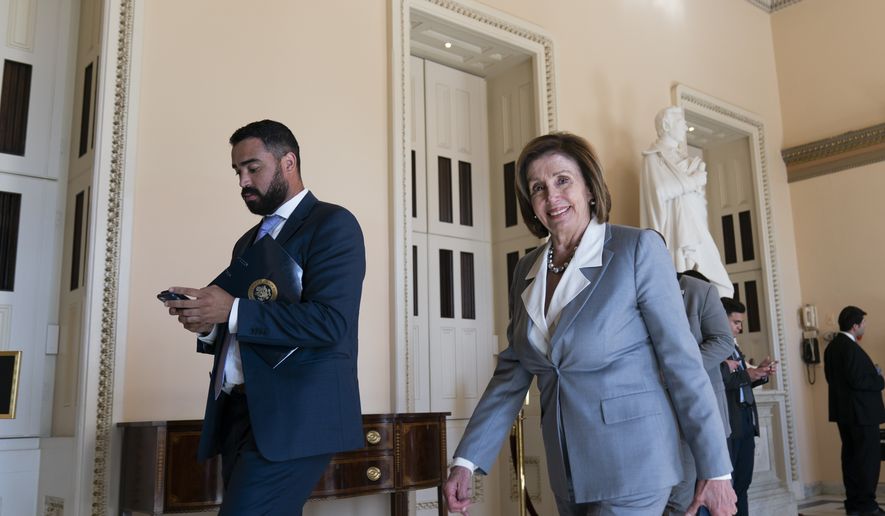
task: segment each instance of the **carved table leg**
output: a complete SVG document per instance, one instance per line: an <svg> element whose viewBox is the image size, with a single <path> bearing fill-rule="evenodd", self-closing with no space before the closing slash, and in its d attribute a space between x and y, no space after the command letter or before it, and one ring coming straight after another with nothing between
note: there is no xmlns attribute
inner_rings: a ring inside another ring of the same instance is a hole
<svg viewBox="0 0 885 516"><path fill-rule="evenodd" d="M391 516L408 516L409 512L408 505L408 491L403 491L401 492L397 492L391 493Z"/></svg>

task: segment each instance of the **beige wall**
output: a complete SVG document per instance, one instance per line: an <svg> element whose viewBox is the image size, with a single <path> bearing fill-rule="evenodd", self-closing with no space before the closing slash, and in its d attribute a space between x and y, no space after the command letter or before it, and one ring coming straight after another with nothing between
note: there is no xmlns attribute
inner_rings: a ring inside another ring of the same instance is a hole
<svg viewBox="0 0 885 516"><path fill-rule="evenodd" d="M874 0L804 0L799 4L779 11L772 16L772 28L782 108L785 147L804 143L885 122L885 69L879 65L885 52L885 40L878 24L885 17L885 3ZM857 304L870 313L870 327L863 343L875 361L880 362L885 357L880 344L885 331L876 325L876 316L885 313L885 302L874 279L881 273L875 263L885 247L878 235L884 212L877 199L883 191L885 164L881 163L790 184L790 190L803 303L818 305L822 332L837 330L837 314L846 304ZM813 435L813 478L832 486L841 486L839 449L840 441L835 425L828 422L827 389L822 366L818 366L816 385L807 388L810 392Z"/></svg>
<svg viewBox="0 0 885 516"><path fill-rule="evenodd" d="M227 137L240 123L271 116L290 124L303 146L305 182L322 198L348 206L362 223L367 243L368 269L361 322L360 378L365 412L390 410L391 296L389 181L388 1L349 2L269 1L261 10L243 7L243 2L154 0L145 3L144 35L135 197L128 349L123 394L123 420L201 417L211 357L194 354L194 340L175 325L154 298L156 291L174 284L202 285L226 264L233 240L255 220L242 206L229 164ZM641 152L654 138L654 113L673 101L671 89L678 81L753 113L764 121L781 289L788 343L799 342L795 311L800 300L790 201L783 163L778 159L782 130L770 16L742 0L605 1L565 0L543 3L527 0L489 0L487 4L542 28L555 42L559 127L588 137L600 151L614 199L613 222L638 224L638 173ZM799 384L797 415L800 449L810 451L802 367L792 363L785 372Z"/></svg>
<svg viewBox="0 0 885 516"><path fill-rule="evenodd" d="M885 16L885 2L878 0L803 0L800 4L779 11L772 16L772 27L784 124L784 146L792 146L885 122L885 69L882 65L882 57L885 53L885 40L882 36L881 23Z"/></svg>
<svg viewBox="0 0 885 516"><path fill-rule="evenodd" d="M272 2L260 10L240 1L145 1L135 190L132 274L123 420L201 418L212 357L195 353L195 340L169 317L153 295L171 285L203 286L227 265L235 238L257 221L243 205L230 163L228 136L243 123L263 118L275 118L289 125L302 145L303 179L320 199L348 206L362 224L366 240L367 268L360 325L363 408L366 413L390 410L389 379L390 310L388 214L387 45L387 10L384 2ZM339 16L346 6L349 16Z"/></svg>
<svg viewBox="0 0 885 516"><path fill-rule="evenodd" d="M875 363L885 364L885 295L880 281L882 256L885 256L885 241L881 237L880 221L885 220L885 206L880 201L885 188L885 162L793 183L791 187L803 301L817 306L822 332L838 331L837 317L840 310L848 304L859 306L868 313L866 333L861 343ZM840 441L835 423L828 423L828 394L822 366L818 366L818 381L814 387L815 414L820 480L837 485L841 482L839 449Z"/></svg>

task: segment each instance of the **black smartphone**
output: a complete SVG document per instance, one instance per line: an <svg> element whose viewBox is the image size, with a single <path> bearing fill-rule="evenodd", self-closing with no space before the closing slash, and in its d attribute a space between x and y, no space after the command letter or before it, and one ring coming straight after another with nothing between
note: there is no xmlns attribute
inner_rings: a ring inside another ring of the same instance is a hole
<svg viewBox="0 0 885 516"><path fill-rule="evenodd" d="M176 300L189 300L190 298L183 294L171 292L167 290L164 290L158 294L157 293L157 297L161 302Z"/></svg>

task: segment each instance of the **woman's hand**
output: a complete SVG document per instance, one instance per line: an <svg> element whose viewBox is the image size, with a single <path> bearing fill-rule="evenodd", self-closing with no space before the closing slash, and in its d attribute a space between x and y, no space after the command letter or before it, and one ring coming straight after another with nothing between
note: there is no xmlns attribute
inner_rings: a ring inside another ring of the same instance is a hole
<svg viewBox="0 0 885 516"><path fill-rule="evenodd" d="M686 516L695 515L702 505L707 507L712 516L733 516L737 511L736 503L737 498L732 486L732 479L724 479L722 480L699 480L697 484L695 496L691 506L687 509Z"/></svg>
<svg viewBox="0 0 885 516"><path fill-rule="evenodd" d="M448 509L450 513L459 513L465 515L469 515L468 508L472 501L470 491L470 486L472 474L469 469L461 466L453 466L444 487L444 492Z"/></svg>

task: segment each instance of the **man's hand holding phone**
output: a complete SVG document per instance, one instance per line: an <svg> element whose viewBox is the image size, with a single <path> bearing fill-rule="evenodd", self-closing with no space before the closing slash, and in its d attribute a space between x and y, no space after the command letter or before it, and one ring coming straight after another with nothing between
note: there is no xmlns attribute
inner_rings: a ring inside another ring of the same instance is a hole
<svg viewBox="0 0 885 516"><path fill-rule="evenodd" d="M170 315L177 316L180 323L188 330L195 333L209 333L215 324L227 323L234 299L235 298L217 286L211 285L201 289L182 287L173 287L157 295L168 309Z"/></svg>
<svg viewBox="0 0 885 516"><path fill-rule="evenodd" d="M164 290L157 294L157 298L161 301L165 303L165 301L181 300L185 300L190 299L186 295L173 292L169 290Z"/></svg>

